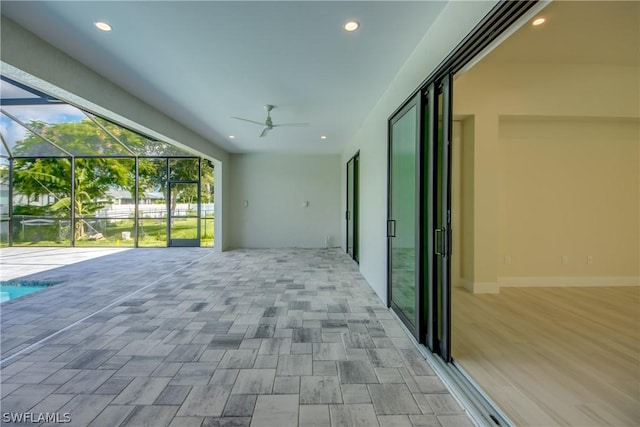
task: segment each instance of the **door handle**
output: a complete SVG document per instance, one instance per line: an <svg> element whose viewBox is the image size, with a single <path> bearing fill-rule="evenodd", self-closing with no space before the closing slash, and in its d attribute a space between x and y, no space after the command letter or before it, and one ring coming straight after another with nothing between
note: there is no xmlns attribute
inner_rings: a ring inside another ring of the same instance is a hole
<svg viewBox="0 0 640 427"><path fill-rule="evenodd" d="M446 249L446 238L447 234L446 232L446 228L436 228L435 231L435 243L434 241L435 254L442 257L445 257L447 252ZM440 233L442 234L439 240L438 238ZM441 244L440 246L439 241Z"/></svg>
<svg viewBox="0 0 640 427"><path fill-rule="evenodd" d="M396 221L391 219L387 221L387 237L396 237Z"/></svg>

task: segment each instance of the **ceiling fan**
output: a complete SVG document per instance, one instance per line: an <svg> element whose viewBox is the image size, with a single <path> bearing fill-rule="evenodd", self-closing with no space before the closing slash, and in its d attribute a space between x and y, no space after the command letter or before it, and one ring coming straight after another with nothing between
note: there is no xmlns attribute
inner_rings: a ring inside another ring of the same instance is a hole
<svg viewBox="0 0 640 427"><path fill-rule="evenodd" d="M270 114L271 110L275 107L272 105L268 104L263 107L267 112L267 116L264 123L251 120L245 118L235 117L231 118L248 122L259 125L264 127L259 137L263 137L271 130L276 127L288 126L293 127L304 127L309 126L309 123L287 123L273 124Z"/></svg>

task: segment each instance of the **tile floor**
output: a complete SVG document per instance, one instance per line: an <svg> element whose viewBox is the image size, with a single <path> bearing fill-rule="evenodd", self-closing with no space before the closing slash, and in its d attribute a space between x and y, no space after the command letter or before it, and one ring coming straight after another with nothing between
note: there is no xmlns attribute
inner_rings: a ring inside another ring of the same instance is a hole
<svg viewBox="0 0 640 427"><path fill-rule="evenodd" d="M27 276L32 280L63 279L64 284L1 305L1 413L69 413L72 426L248 426L252 427L323 426L469 426L473 424L359 273L355 264L341 250L239 250L217 254L206 248L130 250Z"/></svg>

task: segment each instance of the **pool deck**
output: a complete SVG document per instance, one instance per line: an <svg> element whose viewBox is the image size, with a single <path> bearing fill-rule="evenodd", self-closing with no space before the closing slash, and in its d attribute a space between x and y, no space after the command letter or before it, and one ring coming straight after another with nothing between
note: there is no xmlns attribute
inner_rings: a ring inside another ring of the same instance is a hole
<svg viewBox="0 0 640 427"><path fill-rule="evenodd" d="M46 263L46 252L19 253L5 265L6 250L2 249L3 265L26 266L20 278L28 280L63 280L58 286L1 304L1 373L2 413L68 413L72 419L68 426L245 426L249 427L326 426L470 426L474 425L393 316L358 272L356 264L340 250L310 249L237 250L217 254L208 248L119 250L89 259L67 265L36 272L28 269L40 263L52 266L62 262L62 256Z"/></svg>
<svg viewBox="0 0 640 427"><path fill-rule="evenodd" d="M53 269L103 256L121 252L130 249L118 248L82 248L60 247L10 247L0 249L0 280L10 280Z"/></svg>

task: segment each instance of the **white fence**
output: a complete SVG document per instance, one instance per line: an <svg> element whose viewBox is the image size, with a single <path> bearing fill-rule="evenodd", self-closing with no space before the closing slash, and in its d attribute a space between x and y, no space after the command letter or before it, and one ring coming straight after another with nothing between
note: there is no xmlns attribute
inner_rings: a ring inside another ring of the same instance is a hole
<svg viewBox="0 0 640 427"><path fill-rule="evenodd" d="M135 204L123 204L119 205L110 205L95 213L95 217L110 218L133 218L135 214ZM139 204L139 218L165 218L167 215L167 208L166 204ZM173 214L175 216L196 215L197 205L185 203L178 203ZM214 203L203 203L201 206L201 216L203 217L214 213Z"/></svg>

